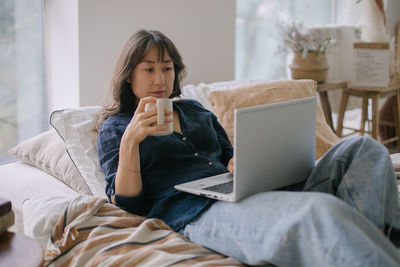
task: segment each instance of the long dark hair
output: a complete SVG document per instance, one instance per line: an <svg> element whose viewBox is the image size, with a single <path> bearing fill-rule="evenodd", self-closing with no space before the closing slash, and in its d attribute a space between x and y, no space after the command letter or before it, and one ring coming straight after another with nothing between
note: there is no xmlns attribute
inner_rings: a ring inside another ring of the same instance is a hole
<svg viewBox="0 0 400 267"><path fill-rule="evenodd" d="M126 43L122 51L116 64L110 84L112 95L112 103L103 107L98 114L96 130L98 130L102 122L109 117L121 112L133 113L136 108L136 104L135 103L136 97L132 91L131 86L128 81L135 67L140 63L151 48L155 45L158 49L160 62L164 60L164 54L166 50L173 61L175 74L175 79L173 85L173 90L170 98L180 96L181 92L181 82L185 74L185 65L184 65L180 54L172 41L161 32L154 30L146 30L142 29L133 34Z"/></svg>

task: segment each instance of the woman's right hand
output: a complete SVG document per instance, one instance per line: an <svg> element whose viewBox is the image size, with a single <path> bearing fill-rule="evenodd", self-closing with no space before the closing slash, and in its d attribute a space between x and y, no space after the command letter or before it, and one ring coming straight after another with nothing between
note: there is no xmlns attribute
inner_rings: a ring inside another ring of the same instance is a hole
<svg viewBox="0 0 400 267"><path fill-rule="evenodd" d="M138 196L142 190L141 172L140 163L139 144L149 135L158 131L166 130L169 126L157 126L157 110L155 109L145 111L145 107L147 103L156 103L157 99L153 97L148 97L141 99L135 112L122 137L120 146L118 167L115 182L115 193L125 196ZM172 111L165 111L165 121L169 123L172 119Z"/></svg>
<svg viewBox="0 0 400 267"><path fill-rule="evenodd" d="M157 125L157 109L145 111L146 104L151 103L156 103L158 98L150 97L146 97L141 99L138 105L133 117L127 127L122 137L121 143L135 145L137 145L143 141L146 137L155 132L162 131L168 129L168 126L164 125ZM165 110L165 122L172 122L172 111Z"/></svg>

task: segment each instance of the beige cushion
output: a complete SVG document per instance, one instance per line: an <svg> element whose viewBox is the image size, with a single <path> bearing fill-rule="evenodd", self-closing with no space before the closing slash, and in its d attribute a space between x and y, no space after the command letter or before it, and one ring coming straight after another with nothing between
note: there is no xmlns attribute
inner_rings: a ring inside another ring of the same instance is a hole
<svg viewBox="0 0 400 267"><path fill-rule="evenodd" d="M284 101L300 98L308 97L316 95L316 82L312 80L278 80L259 84L244 86L236 89L213 91L208 98L217 116L219 121L226 131L231 142L233 145L234 110L240 108ZM338 143L340 139L332 130L326 122L320 106L318 104L317 111L316 140L316 159L320 158L329 148Z"/></svg>
<svg viewBox="0 0 400 267"><path fill-rule="evenodd" d="M9 150L9 154L13 155L24 163L34 166L51 175L68 186L79 194L91 194L89 188L81 176L71 160L65 148L65 146L62 140L54 130L50 130L28 139L20 143Z"/></svg>

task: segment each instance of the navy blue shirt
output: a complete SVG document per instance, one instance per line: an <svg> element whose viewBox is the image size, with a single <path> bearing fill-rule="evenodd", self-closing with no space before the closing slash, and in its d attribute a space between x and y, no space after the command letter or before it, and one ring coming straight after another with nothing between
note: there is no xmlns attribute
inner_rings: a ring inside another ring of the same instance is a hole
<svg viewBox="0 0 400 267"><path fill-rule="evenodd" d="M124 132L134 113L120 113L106 119L102 124L99 131L97 142L99 160L106 177L106 193L109 199L113 194L115 198L116 205L127 211L132 213L161 219L176 231L180 229L215 202L214 200L174 190L174 185L206 177L223 173L228 171L226 166L233 155L233 150L227 135L214 114L202 107L200 103L193 100L179 100L173 102L174 110L178 112L182 134L177 132L166 136L149 136L140 143L139 147L142 183L142 191L138 196L130 197L114 194L114 182L118 165L120 141Z"/></svg>

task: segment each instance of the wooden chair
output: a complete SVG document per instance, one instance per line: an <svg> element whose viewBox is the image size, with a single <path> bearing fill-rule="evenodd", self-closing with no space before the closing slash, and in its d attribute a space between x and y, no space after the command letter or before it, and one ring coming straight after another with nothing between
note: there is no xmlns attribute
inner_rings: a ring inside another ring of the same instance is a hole
<svg viewBox="0 0 400 267"><path fill-rule="evenodd" d="M323 110L326 122L331 128L335 133L335 131L333 123L331 106L329 100L328 96L328 92L334 90L343 90L346 86L347 88L347 82L337 82L335 83L318 83L317 87L317 91L319 95L321 102L321 106Z"/></svg>
<svg viewBox="0 0 400 267"><path fill-rule="evenodd" d="M380 87L373 87L349 86L343 89L342 98L339 113L336 133L340 137L342 137L342 131L344 128L354 131L350 133L359 132L361 136L368 132L375 139L379 141L383 144L385 144L397 141L397 148L400 152L400 85L397 85L384 88ZM362 97L362 105L361 124L359 129L355 129L350 127L344 127L343 122L348 101L350 96L358 97ZM394 123L380 121L379 116L379 105L378 107L379 100L383 97L393 96L392 95L396 96L394 107ZM379 140L379 124L392 125L396 128L396 136L385 140ZM370 98L372 103L372 118L368 118L368 107ZM368 131L365 130L365 123L371 120L372 128Z"/></svg>
<svg viewBox="0 0 400 267"><path fill-rule="evenodd" d="M400 153L400 76L400 24L397 24L397 32L396 73L396 77L392 77L392 82L393 86L385 87L370 87L352 86L348 85L343 91L338 120L337 128L336 132L339 137L342 137L342 130L345 128L358 132L362 135L366 133L370 133L373 138L380 141L382 144L386 144L397 141L397 149ZM343 126L343 122L348 100L350 96L361 97L362 99L362 115L360 129L354 129ZM393 114L394 122L388 122L380 120L379 115L379 100L383 97L394 96ZM395 136L385 140L379 140L379 125L387 125L394 126L396 134ZM368 118L368 107L370 98L372 105L372 118ZM365 130L365 122L371 122L372 126L370 132Z"/></svg>

